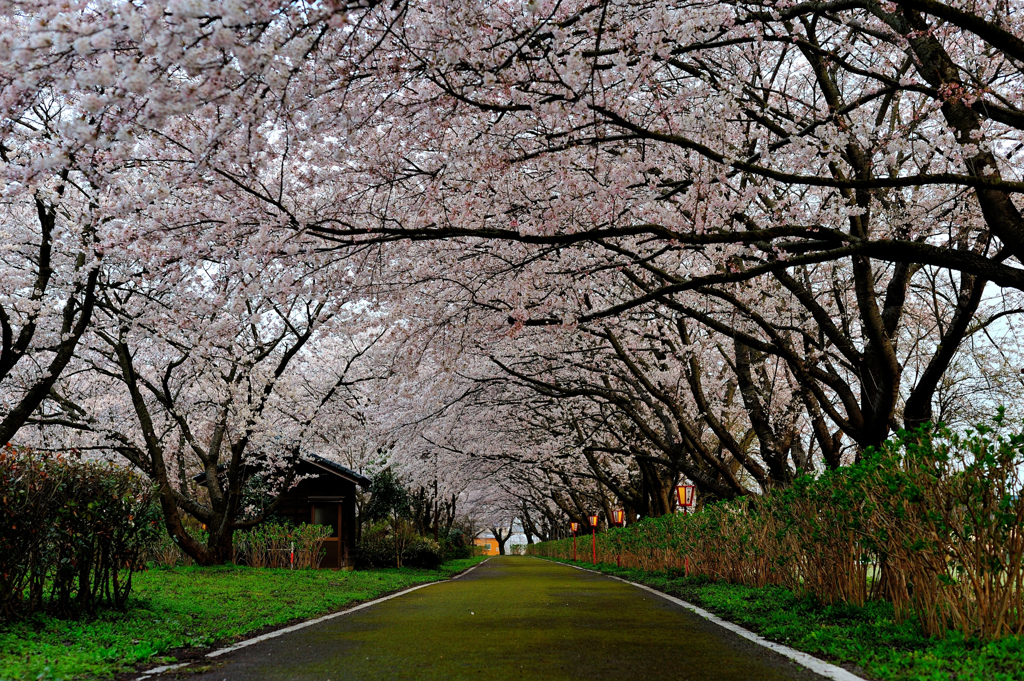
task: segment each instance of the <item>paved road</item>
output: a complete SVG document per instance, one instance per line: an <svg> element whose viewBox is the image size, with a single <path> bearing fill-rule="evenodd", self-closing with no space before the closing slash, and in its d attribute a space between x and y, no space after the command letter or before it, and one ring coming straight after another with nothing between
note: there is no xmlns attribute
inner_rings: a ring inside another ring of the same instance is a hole
<svg viewBox="0 0 1024 681"><path fill-rule="evenodd" d="M521 557L495 557L459 580L433 585L345 616L258 644L226 656L198 678L206 681L295 680L333 681L383 679L535 679L625 680L685 679L715 681L760 681L822 679L784 658L747 641L659 597L610 578L537 559Z"/></svg>

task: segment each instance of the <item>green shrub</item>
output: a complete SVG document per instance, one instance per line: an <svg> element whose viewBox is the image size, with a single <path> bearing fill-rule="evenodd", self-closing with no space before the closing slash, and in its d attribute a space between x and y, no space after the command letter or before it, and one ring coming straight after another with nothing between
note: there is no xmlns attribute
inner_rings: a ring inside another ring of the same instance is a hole
<svg viewBox="0 0 1024 681"><path fill-rule="evenodd" d="M445 553L440 544L432 539L413 535L399 544L402 548L401 562L397 560L396 545L389 526L385 523L378 523L365 530L356 550L356 563L359 568L375 568L396 567L399 563L403 566L427 569L436 569L446 560Z"/></svg>
<svg viewBox="0 0 1024 681"><path fill-rule="evenodd" d="M123 609L131 589L132 575L143 563L144 550L161 532L160 517L150 482L124 468L108 463L81 461L8 446L0 450L0 617L8 619L45 610L65 618L93 612L102 605Z"/></svg>
<svg viewBox="0 0 1024 681"><path fill-rule="evenodd" d="M397 566L394 543L389 534L387 522L378 522L369 526L363 531L361 540L357 544L355 553L356 567L363 569L370 568L393 567Z"/></svg>
<svg viewBox="0 0 1024 681"><path fill-rule="evenodd" d="M459 528L454 528L445 533L441 538L441 544L444 555L445 561L465 559L470 558L473 554L473 549L472 542L467 541L466 535Z"/></svg>
<svg viewBox="0 0 1024 681"><path fill-rule="evenodd" d="M445 559L444 553L439 543L430 538L422 537L415 537L405 548L402 561L403 565L410 567L433 570L439 568Z"/></svg>

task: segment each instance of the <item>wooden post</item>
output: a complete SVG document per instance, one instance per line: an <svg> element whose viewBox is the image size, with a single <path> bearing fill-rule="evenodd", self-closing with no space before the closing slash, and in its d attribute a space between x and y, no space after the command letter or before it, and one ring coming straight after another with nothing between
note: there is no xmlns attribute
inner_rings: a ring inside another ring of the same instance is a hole
<svg viewBox="0 0 1024 681"><path fill-rule="evenodd" d="M596 567L596 526L592 526L592 562Z"/></svg>

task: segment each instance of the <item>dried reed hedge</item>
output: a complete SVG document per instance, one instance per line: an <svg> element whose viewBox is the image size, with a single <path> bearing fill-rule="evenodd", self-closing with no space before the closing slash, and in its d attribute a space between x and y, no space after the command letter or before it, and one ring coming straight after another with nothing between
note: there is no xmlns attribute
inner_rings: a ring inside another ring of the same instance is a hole
<svg viewBox="0 0 1024 681"><path fill-rule="evenodd" d="M915 616L926 635L942 635L951 628L984 640L1024 633L1024 499L1024 435L1004 433L1001 413L993 426L959 435L941 427L901 433L879 450L868 451L859 464L813 478L802 478L790 487L756 497L710 505L693 514L655 518L598 535L598 560L651 571L671 569L754 587L777 584L828 603L862 604L869 599L890 600L899 619ZM572 539L533 545L528 551L534 555L566 559L572 557ZM580 538L579 558L590 557L590 538Z"/></svg>

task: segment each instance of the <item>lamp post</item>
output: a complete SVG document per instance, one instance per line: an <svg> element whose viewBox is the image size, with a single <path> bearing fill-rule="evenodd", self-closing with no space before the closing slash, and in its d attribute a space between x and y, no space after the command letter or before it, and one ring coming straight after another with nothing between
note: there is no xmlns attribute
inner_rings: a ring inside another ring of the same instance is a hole
<svg viewBox="0 0 1024 681"><path fill-rule="evenodd" d="M677 485L675 488L678 502L684 513L692 513L695 506L696 487L692 485ZM685 575L689 576L689 563L688 556L684 556L684 561Z"/></svg>
<svg viewBox="0 0 1024 681"><path fill-rule="evenodd" d="M579 523L575 522L571 522L571 528L573 535L573 561L576 562L576 534L579 528Z"/></svg>
<svg viewBox="0 0 1024 681"><path fill-rule="evenodd" d="M597 514L589 516L588 520L592 528L592 562L596 567L596 527L599 519Z"/></svg>
<svg viewBox="0 0 1024 681"><path fill-rule="evenodd" d="M624 527L625 521L625 516L624 509L617 509L613 511L613 524L620 527ZM617 567L621 568L621 551L617 551Z"/></svg>

